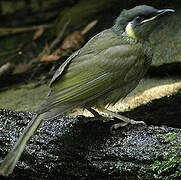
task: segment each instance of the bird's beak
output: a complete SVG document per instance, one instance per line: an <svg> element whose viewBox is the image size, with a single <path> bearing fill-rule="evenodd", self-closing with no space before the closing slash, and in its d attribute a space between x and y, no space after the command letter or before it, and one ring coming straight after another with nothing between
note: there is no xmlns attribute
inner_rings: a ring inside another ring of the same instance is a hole
<svg viewBox="0 0 181 180"><path fill-rule="evenodd" d="M176 11L172 9L161 9L163 10L158 10L156 16L158 17L159 16L166 15L172 13L174 13Z"/></svg>
<svg viewBox="0 0 181 180"><path fill-rule="evenodd" d="M158 10L154 16L148 19L143 20L141 23L142 24L146 22L152 21L152 20L156 19L156 18L161 16L164 15L175 12L175 10L171 9L161 9L163 10Z"/></svg>

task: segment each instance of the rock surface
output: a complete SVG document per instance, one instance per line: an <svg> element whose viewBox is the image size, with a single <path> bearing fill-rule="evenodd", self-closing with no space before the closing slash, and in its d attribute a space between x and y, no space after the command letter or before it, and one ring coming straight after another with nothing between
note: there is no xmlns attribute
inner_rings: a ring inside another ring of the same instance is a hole
<svg viewBox="0 0 181 180"><path fill-rule="evenodd" d="M115 110L122 111L137 108L133 111L123 114L134 119L146 121L147 125L130 125L118 130L113 134L110 133L110 126L115 123L113 121L105 123L99 122L93 122L86 124L81 123L77 118L66 116L50 121L44 123L30 142L22 156L13 174L7 178L0 177L1 180L8 179L46 180L50 179L54 180L59 179L65 180L82 179L82 180L93 179L97 180L104 179L122 179L129 180L142 179L146 180L155 179L173 180L181 178L181 121L180 123L181 111L180 105L181 99L181 93L179 92L174 96L168 97L158 100L152 101L152 100L173 94L181 89L180 70L180 20L181 12L178 7L174 16L170 16L161 23L152 36L152 44L155 52L153 66L163 65L155 68L161 68L155 71L154 67L151 72L151 77L144 80L137 89L124 100L124 102L116 106ZM27 125L34 114L25 110L36 110L42 102L48 90L46 85L35 89L29 84L19 88L1 92L0 103L4 109L0 110L0 160L2 160L12 147L19 135ZM20 112L5 110L5 109L11 109L16 110L24 110ZM173 63L166 67L163 63ZM174 70L170 67L176 62ZM158 78L164 72L164 77ZM148 103L149 104L139 107L138 106ZM170 72L175 76L169 76Z"/></svg>
<svg viewBox="0 0 181 180"><path fill-rule="evenodd" d="M145 107L140 107L131 112L126 112L127 116L137 119L141 117L146 121L148 125L129 125L118 130L113 134L110 133L110 128L117 120L105 123L99 122L90 122L86 124L82 123L80 119L74 118L67 116L44 122L34 137L33 137L22 156L13 174L7 179L25 179L46 180L50 179L54 180L59 179L65 180L82 179L131 179L142 179L146 180L155 179L179 179L181 176L181 129L163 126L151 126L153 118L167 119L176 118L178 127L181 127L179 119L181 112L180 108L176 108L169 113L170 107L178 105L181 99L180 93L174 100L174 96L163 100L169 103L163 109L163 113L159 118L153 109L159 107L161 103L155 102L151 103ZM12 146L16 139L26 126L34 114L27 112L17 112L6 110L0 110L0 157L3 159ZM8 178L0 177L3 180ZM165 117L162 116L165 111Z"/></svg>

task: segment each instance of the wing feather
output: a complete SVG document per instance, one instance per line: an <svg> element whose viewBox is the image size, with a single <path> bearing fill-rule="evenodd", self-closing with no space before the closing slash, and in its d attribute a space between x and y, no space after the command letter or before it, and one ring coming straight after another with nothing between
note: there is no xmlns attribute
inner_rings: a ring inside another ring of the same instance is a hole
<svg viewBox="0 0 181 180"><path fill-rule="evenodd" d="M51 90L46 102L42 107L44 110L48 110L59 107L69 104L79 105L95 99L105 93L115 89L124 84L124 82L126 75L139 59L135 54L134 49L124 42L118 40L115 34L110 31L112 30L108 30L99 34L93 38L81 49L77 52L71 56L67 60L58 70L55 74L50 84ZM95 37L99 36L98 39ZM116 84L118 81L119 85ZM105 45L105 41L107 42Z"/></svg>
<svg viewBox="0 0 181 180"><path fill-rule="evenodd" d="M96 78L92 77L92 80L86 81L86 78L84 82L76 83L67 88L63 90L52 91L49 96L46 102L43 106L44 106L43 109L47 111L47 110L61 106L66 104L70 104L70 103L74 104L74 102L85 102L93 98L94 97L99 96L104 92L109 90L109 88L107 85L109 77L109 72L107 73L105 73L97 77Z"/></svg>

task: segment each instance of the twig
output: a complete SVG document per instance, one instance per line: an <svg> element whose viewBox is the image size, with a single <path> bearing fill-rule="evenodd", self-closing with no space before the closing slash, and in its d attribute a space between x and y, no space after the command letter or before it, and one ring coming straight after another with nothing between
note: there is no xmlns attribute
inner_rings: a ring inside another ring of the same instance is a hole
<svg viewBox="0 0 181 180"><path fill-rule="evenodd" d="M11 65L8 61L7 63L1 66L0 69L0 76L4 74L5 72L9 70L12 65L12 63Z"/></svg>
<svg viewBox="0 0 181 180"><path fill-rule="evenodd" d="M84 35L97 24L98 20L95 20L93 21L86 26L81 32L82 35Z"/></svg>
<svg viewBox="0 0 181 180"><path fill-rule="evenodd" d="M64 26L62 30L60 32L56 38L51 44L50 46L46 45L45 47L38 56L39 57L34 58L31 62L31 64L32 64L39 61L42 57L50 55L53 48L60 42L63 35L67 27L70 22L70 19Z"/></svg>
<svg viewBox="0 0 181 180"><path fill-rule="evenodd" d="M5 52L1 52L0 55L1 56L7 56L7 55L15 53L19 51L20 49L21 48L16 48L16 49L9 51Z"/></svg>
<svg viewBox="0 0 181 180"><path fill-rule="evenodd" d="M0 28L0 36L4 36L6 35L19 33L24 32L36 30L42 28L50 28L54 25L50 24L46 24L44 25L40 25L28 27L13 28Z"/></svg>
<svg viewBox="0 0 181 180"><path fill-rule="evenodd" d="M70 22L70 19L64 26L62 30L60 32L56 38L51 44L49 47L47 43L46 45L43 50L42 50L38 56L38 57L35 58L31 61L30 66L34 63L40 61L40 60L42 57L50 55L52 50L58 43L59 42L60 42L63 35L67 27ZM34 70L34 72L31 76L30 79L32 79L33 75L34 77L35 72Z"/></svg>
<svg viewBox="0 0 181 180"><path fill-rule="evenodd" d="M60 42L63 35L66 29L70 22L70 19L69 19L66 24L65 24L63 28L59 33L55 40L51 43L50 48L49 46L50 51Z"/></svg>
<svg viewBox="0 0 181 180"><path fill-rule="evenodd" d="M98 20L93 20L95 21L90 22L81 32L82 35L84 35L97 24ZM73 51L71 49L67 49L62 51L64 51L64 53L60 56L66 56L71 52ZM56 49L52 54L57 54L58 51L59 53L60 48Z"/></svg>

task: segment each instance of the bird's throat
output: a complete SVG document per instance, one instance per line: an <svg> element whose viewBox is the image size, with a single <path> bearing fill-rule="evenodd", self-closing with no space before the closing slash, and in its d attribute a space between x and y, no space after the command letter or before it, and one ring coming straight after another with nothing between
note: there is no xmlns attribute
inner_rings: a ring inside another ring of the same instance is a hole
<svg viewBox="0 0 181 180"><path fill-rule="evenodd" d="M137 38L133 30L131 22L130 21L126 27L125 31L126 33L130 38L137 39Z"/></svg>

